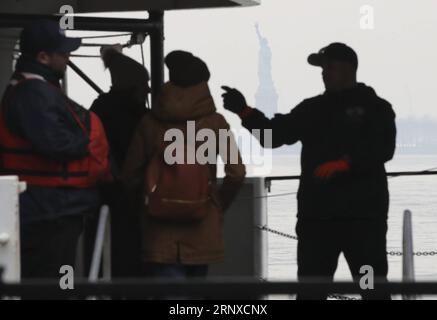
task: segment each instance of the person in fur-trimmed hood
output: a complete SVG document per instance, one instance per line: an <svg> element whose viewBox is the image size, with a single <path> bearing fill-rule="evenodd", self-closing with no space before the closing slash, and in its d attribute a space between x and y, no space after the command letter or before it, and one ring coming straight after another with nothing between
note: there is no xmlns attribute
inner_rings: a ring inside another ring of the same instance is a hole
<svg viewBox="0 0 437 320"><path fill-rule="evenodd" d="M119 174L124 162L128 148L136 128L144 115L150 110L146 108L148 94L150 90L149 85L149 72L144 66L133 59L123 54L121 45L116 44L101 47L101 56L105 67L109 70L111 77L111 87L109 91L100 95L93 103L90 109L99 116L105 129L110 144L114 170L115 182L101 187L104 202L110 205L111 223L112 277L132 277L141 275L140 243L141 231L138 215L134 212L126 210L127 202L126 196L119 184ZM90 227L88 236L93 240L95 235L92 227ZM89 221L91 226L93 222Z"/></svg>

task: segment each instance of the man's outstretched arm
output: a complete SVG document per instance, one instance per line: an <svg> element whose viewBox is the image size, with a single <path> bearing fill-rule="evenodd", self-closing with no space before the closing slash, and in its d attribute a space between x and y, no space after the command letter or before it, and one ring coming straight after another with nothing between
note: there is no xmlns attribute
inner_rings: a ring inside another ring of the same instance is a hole
<svg viewBox="0 0 437 320"><path fill-rule="evenodd" d="M224 104L224 108L238 115L242 120L243 126L250 131L259 140L261 145L266 148L276 148L285 145L290 145L295 143L301 139L303 126L302 115L303 117L302 108L297 107L287 114L276 114L272 119L268 119L262 112L254 108L248 106L244 97L238 90L224 86L221 88L226 91L222 95ZM258 131L251 131L259 129L259 134L254 134Z"/></svg>

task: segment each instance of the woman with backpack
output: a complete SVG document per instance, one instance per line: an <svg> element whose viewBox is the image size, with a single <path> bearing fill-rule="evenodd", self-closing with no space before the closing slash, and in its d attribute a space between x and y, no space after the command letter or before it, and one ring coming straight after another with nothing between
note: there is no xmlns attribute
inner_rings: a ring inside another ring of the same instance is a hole
<svg viewBox="0 0 437 320"><path fill-rule="evenodd" d="M169 277L173 278L206 277L209 264L224 261L224 245L223 232L224 212L229 207L241 186L245 176L245 169L232 134L224 140L219 140L219 131L230 129L224 117L217 112L207 82L210 76L209 70L204 62L190 53L182 51L174 51L167 55L165 62L169 70L170 81L164 85L151 112L143 118L134 136L129 149L122 175L125 186L141 203L143 222L143 258L146 274L153 277ZM205 164L199 163L197 156L194 162L188 161L190 150L199 149L199 141L190 141L189 137L190 124L197 133L204 128L215 137L214 155L207 157L216 159L220 155L225 165L225 178L219 188L216 183L216 161L211 161ZM182 132L184 141L175 147L176 141L164 141L175 132ZM225 153L236 149L236 161L231 161L233 156L227 157ZM185 160L171 163L174 158ZM221 148L218 141L222 141Z"/></svg>

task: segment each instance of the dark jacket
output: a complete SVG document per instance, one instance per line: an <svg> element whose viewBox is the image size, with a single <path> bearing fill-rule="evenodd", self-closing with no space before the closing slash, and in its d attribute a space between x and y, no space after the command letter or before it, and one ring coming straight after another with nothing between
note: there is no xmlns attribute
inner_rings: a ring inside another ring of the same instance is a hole
<svg viewBox="0 0 437 320"><path fill-rule="evenodd" d="M269 120L258 109L243 119L243 125L248 129L272 129L272 143L271 147L275 148L285 144L290 145L298 141L302 142L301 165L301 178L298 193L298 217L304 219L387 218L389 199L386 174L384 163L390 160L394 155L396 130L395 123L395 115L390 104L377 96L373 89L363 84L358 84L356 87L336 93L327 93L305 100L287 114L277 114L274 118ZM324 182L314 177L314 171L322 163L345 158L350 161L351 169L348 173L340 174ZM260 141L267 147L267 141Z"/></svg>
<svg viewBox="0 0 437 320"><path fill-rule="evenodd" d="M109 143L111 147L111 154L114 158L116 167L121 170L127 151L136 128L147 111L144 104L135 101L132 96L128 91L118 90L113 88L107 93L101 94L93 103L90 110L98 115L105 129Z"/></svg>
<svg viewBox="0 0 437 320"><path fill-rule="evenodd" d="M35 150L49 159L62 162L81 158L87 155L88 137L77 124L73 116L67 108L67 100L60 90L54 87L59 87L59 80L49 68L23 56L18 60L15 73L23 72L35 74L43 77L47 82L35 79L25 81L12 89L8 87L4 95L11 98L3 99L8 102L5 110L5 120L9 130L30 142ZM73 188L57 188L34 186L28 186L26 191L20 195L20 208L21 222L25 223L39 220L52 219L62 216L83 214L95 210L99 204L99 196L96 188L79 189ZM74 108L82 108L76 104Z"/></svg>
<svg viewBox="0 0 437 320"><path fill-rule="evenodd" d="M143 243L143 260L150 262L165 263L206 264L223 261L224 257L224 240L223 235L224 213L236 196L243 182L245 175L245 167L238 152L238 161L234 164L229 160L225 165L225 177L221 185L217 187L216 178L216 164L209 164L212 192L207 216L197 223L173 224L162 222L148 218L143 204L141 213L144 218ZM162 144L166 130L173 128L181 128L187 125L187 120L195 120L202 123L202 128L207 128L213 131L218 142L219 129L229 130L229 126L223 116L217 112L206 81L190 87L182 88L169 83L164 85L158 98L157 103L149 114L144 117L133 138L123 170L123 181L130 190L141 190L144 183L145 169L147 165L152 158L157 147ZM229 147L236 144L233 137L228 137L227 142ZM216 157L224 149L217 146ZM141 193L141 203L144 204L144 193Z"/></svg>

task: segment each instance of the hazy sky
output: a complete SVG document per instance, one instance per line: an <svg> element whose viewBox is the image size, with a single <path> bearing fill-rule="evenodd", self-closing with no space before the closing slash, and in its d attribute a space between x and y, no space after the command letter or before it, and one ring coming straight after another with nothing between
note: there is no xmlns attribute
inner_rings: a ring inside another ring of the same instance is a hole
<svg viewBox="0 0 437 320"><path fill-rule="evenodd" d="M255 22L259 23L261 34L268 39L272 52L273 79L279 96L279 107L281 112L287 112L303 99L323 92L320 69L308 65L305 60L309 54L334 41L346 42L356 50L360 58L359 80L373 86L378 94L392 103L398 117L417 116L437 117L437 105L434 95L437 91L437 14L437 0L412 0L361 0L264 0L259 7L233 9L177 11L165 13L165 52L177 49L189 50L206 61L212 74L210 86L218 107L232 124L238 124L237 118L221 108L220 86L224 84L240 88L246 96L249 104L253 105L258 83L257 69L259 44L255 30ZM104 71L99 59L77 59L73 60L82 68L106 91L109 87L109 73ZM70 95L85 106L89 106L96 94L72 75L69 83ZM374 7L374 29L361 29L360 24L363 14L359 11L364 4ZM138 47L125 52L141 61ZM120 16L141 18L147 13L125 13ZM79 53L97 53L97 49L80 49ZM146 46L146 62L149 63L148 40ZM71 32L72 35L80 36L91 33Z"/></svg>

